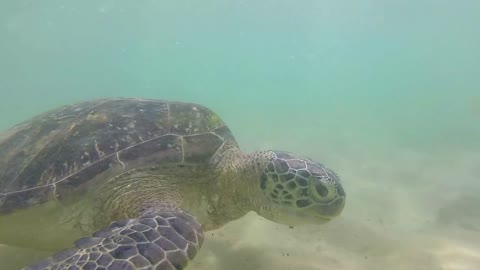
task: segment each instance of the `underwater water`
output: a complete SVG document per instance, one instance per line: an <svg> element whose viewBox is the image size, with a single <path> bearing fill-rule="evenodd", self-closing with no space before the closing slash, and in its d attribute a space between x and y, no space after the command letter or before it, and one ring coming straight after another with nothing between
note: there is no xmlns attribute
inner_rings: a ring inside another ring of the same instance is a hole
<svg viewBox="0 0 480 270"><path fill-rule="evenodd" d="M268 221L253 213L216 231L207 233L205 245L188 269L334 270L413 269L469 270L480 269L480 9L480 2L472 0L363 1L225 0L185 1L63 0L2 0L0 4L0 131L55 106L98 97L133 97L165 99L200 103L217 112L232 130L243 150L278 149L300 153L325 163L341 176L347 195L346 207L340 217L322 226L298 226L291 228ZM30 251L0 245L0 262L14 258L14 262L0 269L13 269L32 256Z"/></svg>

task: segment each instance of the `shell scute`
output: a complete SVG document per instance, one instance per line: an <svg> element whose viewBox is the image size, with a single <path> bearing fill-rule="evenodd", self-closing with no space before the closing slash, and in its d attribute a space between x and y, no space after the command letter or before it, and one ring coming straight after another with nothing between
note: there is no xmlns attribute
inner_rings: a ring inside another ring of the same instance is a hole
<svg viewBox="0 0 480 270"><path fill-rule="evenodd" d="M195 104L154 100L128 99L106 99L85 102L63 107L40 115L29 120L0 135L0 214L44 202L54 197L58 199L69 197L71 193L79 193L88 191L87 183L94 179L102 181L122 171L139 167L170 163L192 163L207 164L220 147L226 143L237 145L230 131L216 114L205 107Z"/></svg>

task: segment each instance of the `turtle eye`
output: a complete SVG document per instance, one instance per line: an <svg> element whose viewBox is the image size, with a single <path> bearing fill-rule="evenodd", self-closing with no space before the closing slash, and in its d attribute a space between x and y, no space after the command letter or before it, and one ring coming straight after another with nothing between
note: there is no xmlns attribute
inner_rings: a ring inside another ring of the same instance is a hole
<svg viewBox="0 0 480 270"><path fill-rule="evenodd" d="M335 197L336 193L336 189L335 188L332 184L328 184L328 182L323 181L320 179L314 177L310 177L309 182L310 183L309 188L310 193L313 199L318 202L323 203L327 202L331 200Z"/></svg>

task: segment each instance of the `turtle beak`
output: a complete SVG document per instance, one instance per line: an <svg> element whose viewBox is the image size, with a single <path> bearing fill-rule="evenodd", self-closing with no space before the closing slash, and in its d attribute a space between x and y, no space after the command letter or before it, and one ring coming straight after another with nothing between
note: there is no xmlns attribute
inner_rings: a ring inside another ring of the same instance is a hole
<svg viewBox="0 0 480 270"><path fill-rule="evenodd" d="M306 222L310 223L321 224L327 222L331 220L340 214L344 208L345 204L345 197L339 197L325 204L315 204L299 212L305 219L312 219Z"/></svg>
<svg viewBox="0 0 480 270"><path fill-rule="evenodd" d="M345 197L341 196L343 197L338 197L335 199L326 204L320 204L312 206L317 213L321 216L326 216L332 218L338 216L343 211L345 204Z"/></svg>
<svg viewBox="0 0 480 270"><path fill-rule="evenodd" d="M302 209L283 206L278 206L275 211L278 215L271 217L265 217L274 222L280 223L286 225L293 226L307 224L312 224L317 225L326 223L333 219L337 216L343 211L345 204L345 196L339 196L327 203L320 204L316 203Z"/></svg>

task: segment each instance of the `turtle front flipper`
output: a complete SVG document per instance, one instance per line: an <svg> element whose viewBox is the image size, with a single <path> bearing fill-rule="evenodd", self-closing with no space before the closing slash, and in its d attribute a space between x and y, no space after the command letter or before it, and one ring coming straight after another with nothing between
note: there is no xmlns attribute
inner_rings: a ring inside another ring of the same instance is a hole
<svg viewBox="0 0 480 270"><path fill-rule="evenodd" d="M171 270L184 269L189 261L193 259L203 242L203 234L200 225L194 217L183 211L170 211L153 214L148 214L136 219L131 219L113 222L108 228L95 232L92 237L81 238L74 243L75 248L60 251L47 259L25 268L25 270L38 270L83 269L87 270L114 269L130 270L141 269Z"/></svg>

